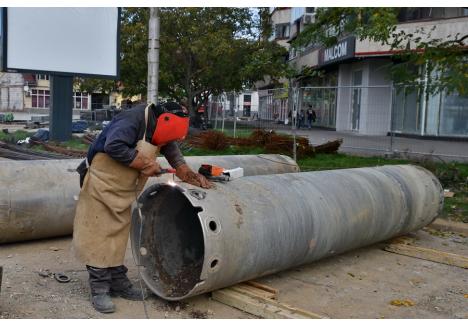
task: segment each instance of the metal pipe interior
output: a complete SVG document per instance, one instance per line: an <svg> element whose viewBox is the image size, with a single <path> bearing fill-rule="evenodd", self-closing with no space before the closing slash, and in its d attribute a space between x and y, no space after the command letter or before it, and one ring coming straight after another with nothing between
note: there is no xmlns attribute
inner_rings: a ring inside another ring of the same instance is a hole
<svg viewBox="0 0 468 326"><path fill-rule="evenodd" d="M40 160L36 161L0 161L0 243L4 243L68 235L72 233L74 213L79 193L79 177L75 169L82 160ZM227 168L243 167L245 175L268 174L273 174L298 171L299 169L296 163L288 157L280 155L235 155L231 156L210 156L186 157L186 161L191 168L197 170L203 163L218 165ZM169 174L158 178L150 178L147 187L158 182L165 182L173 179ZM164 168L169 166L164 158L157 159Z"/></svg>
<svg viewBox="0 0 468 326"><path fill-rule="evenodd" d="M131 238L134 254L144 268L142 274L144 280L154 293L168 300L178 300L293 267L420 229L434 220L443 207L443 190L438 180L428 170L410 165L394 166L246 177L224 184L218 185L216 190L205 191L191 187L185 188L167 185L155 185L147 189L139 198L140 213L136 206L133 211Z"/></svg>

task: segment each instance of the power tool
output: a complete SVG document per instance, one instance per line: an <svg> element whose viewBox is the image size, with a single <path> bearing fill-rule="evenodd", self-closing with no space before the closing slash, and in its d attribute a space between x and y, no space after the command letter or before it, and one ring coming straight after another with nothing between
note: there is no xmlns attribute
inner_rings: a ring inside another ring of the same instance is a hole
<svg viewBox="0 0 468 326"><path fill-rule="evenodd" d="M243 168L227 169L218 166L207 164L202 164L198 171L199 173L203 175L210 180L215 181L223 182L230 181L242 177L244 173Z"/></svg>

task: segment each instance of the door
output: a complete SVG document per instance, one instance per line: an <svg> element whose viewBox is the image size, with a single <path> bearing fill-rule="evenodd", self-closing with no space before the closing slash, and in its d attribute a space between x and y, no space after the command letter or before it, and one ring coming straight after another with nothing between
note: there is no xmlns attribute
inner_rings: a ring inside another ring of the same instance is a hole
<svg viewBox="0 0 468 326"><path fill-rule="evenodd" d="M352 96L351 104L352 106L352 117L351 122L353 131L358 131L359 129L360 115L361 105L362 89L361 84L362 86L362 70L358 70L353 72L352 79L352 85L358 87L353 87L351 96Z"/></svg>

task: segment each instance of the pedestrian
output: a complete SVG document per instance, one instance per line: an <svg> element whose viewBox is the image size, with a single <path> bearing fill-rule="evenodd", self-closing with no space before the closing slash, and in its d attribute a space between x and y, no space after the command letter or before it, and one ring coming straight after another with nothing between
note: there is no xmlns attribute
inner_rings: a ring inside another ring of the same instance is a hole
<svg viewBox="0 0 468 326"><path fill-rule="evenodd" d="M309 108L307 111L307 118L308 124L308 128L311 129L313 118L313 110Z"/></svg>
<svg viewBox="0 0 468 326"><path fill-rule="evenodd" d="M189 125L189 116L186 108L174 102L169 102L163 104L137 105L117 115L90 146L86 160L79 166L81 191L79 196L74 223L73 243L75 252L80 261L85 264L88 272L92 306L99 312L110 313L116 310L110 296L114 295L131 300L143 300L146 294L132 285L127 276L128 269L123 265L129 234L131 218L131 205L142 190L148 178L157 175L161 170L156 158L158 151L164 155L172 167L176 169L176 176L184 182L207 189L213 186L203 176L192 171L186 163L175 141L181 140L186 136Z"/></svg>
<svg viewBox="0 0 468 326"><path fill-rule="evenodd" d="M299 129L303 126L305 125L305 113L303 109L300 111L299 118L299 122L298 129Z"/></svg>

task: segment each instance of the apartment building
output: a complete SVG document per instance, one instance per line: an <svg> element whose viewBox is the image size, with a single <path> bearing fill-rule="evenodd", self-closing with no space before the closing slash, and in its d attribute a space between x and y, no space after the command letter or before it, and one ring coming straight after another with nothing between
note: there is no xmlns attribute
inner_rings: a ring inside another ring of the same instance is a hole
<svg viewBox="0 0 468 326"><path fill-rule="evenodd" d="M313 44L298 50L289 45L315 18L315 8L272 8L270 17L275 31L280 30L271 38L284 45L283 37L288 34L289 63L299 71L306 69L318 69L324 72L323 78L301 76L297 79L301 88L300 95L300 108L315 110L318 118L316 125L342 131L349 131L369 135L385 135L392 131L407 135L427 136L468 137L468 98L456 94L438 93L429 95L419 88L394 84L390 78L389 69L394 63L393 52L388 45L357 39L352 35L341 38L337 44L329 48L323 48ZM446 38L450 35L465 34L468 30L468 8L400 8L398 29L413 33L422 28L429 30L435 27L431 34L431 38ZM285 27L286 15L289 15L289 29Z"/></svg>

